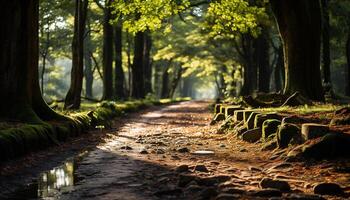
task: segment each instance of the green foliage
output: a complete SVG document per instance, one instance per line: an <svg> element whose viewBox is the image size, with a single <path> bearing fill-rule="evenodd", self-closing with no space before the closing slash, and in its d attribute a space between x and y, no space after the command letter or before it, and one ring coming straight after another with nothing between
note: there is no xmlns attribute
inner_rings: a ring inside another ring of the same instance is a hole
<svg viewBox="0 0 350 200"><path fill-rule="evenodd" d="M268 18L265 11L264 7L253 6L249 4L246 0L221 0L210 3L206 17L207 19L207 26L211 31L211 35L216 37L233 38L237 36L237 33L248 33L256 37L260 31L259 25Z"/></svg>

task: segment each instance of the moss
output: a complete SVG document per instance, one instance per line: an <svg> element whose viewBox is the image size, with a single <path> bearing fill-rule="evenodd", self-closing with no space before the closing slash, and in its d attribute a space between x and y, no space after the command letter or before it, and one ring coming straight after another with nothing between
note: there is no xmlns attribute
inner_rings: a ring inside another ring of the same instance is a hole
<svg viewBox="0 0 350 200"><path fill-rule="evenodd" d="M265 120L262 126L262 141L265 142L267 141L269 136L275 134L277 132L279 125L280 127L281 121L274 119L267 119L269 120Z"/></svg>
<svg viewBox="0 0 350 200"><path fill-rule="evenodd" d="M288 147L288 146L290 143L295 144L301 143L301 135L300 128L297 126L293 124L292 124L284 123L286 124L282 124L279 129L277 135L277 140L278 146L279 148L283 148Z"/></svg>

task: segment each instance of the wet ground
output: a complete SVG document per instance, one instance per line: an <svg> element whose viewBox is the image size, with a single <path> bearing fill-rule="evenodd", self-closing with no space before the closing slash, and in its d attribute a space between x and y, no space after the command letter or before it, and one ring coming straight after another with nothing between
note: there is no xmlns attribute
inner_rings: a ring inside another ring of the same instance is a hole
<svg viewBox="0 0 350 200"><path fill-rule="evenodd" d="M1 166L0 191L1 198L9 198L28 199L32 198L57 199L174 199L313 199L346 199L350 188L350 166L348 161L316 162L286 162L282 155L284 151L260 151L260 144L252 144L241 141L229 135L216 134L217 126L208 126L212 116L208 108L209 102L190 101L162 107L154 107L139 113L132 114L123 119L115 119L112 130L97 130L68 142L61 146L52 148L47 151L38 152L20 159L6 163ZM333 182L339 184L347 194L341 196L312 196L314 185L323 182ZM289 184L290 188L272 189L263 189L260 183L263 178L276 179L285 183Z"/></svg>

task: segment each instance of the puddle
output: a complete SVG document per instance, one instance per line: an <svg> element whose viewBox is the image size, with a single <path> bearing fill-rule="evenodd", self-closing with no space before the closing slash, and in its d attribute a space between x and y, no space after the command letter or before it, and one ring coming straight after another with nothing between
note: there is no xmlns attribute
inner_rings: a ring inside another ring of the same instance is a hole
<svg viewBox="0 0 350 200"><path fill-rule="evenodd" d="M73 188L73 186L79 182L78 178L75 173L79 162L90 152L88 151L84 151L73 157L68 159L60 165L50 170L42 172L33 182L27 185L22 186L21 185L19 189L15 189L14 192L9 195L9 199L55 199L59 197L63 193L70 192Z"/></svg>
<svg viewBox="0 0 350 200"><path fill-rule="evenodd" d="M75 183L74 174L75 166L75 162L72 160L67 161L61 165L50 170L42 173L39 176L34 182L19 189L15 193L11 194L12 198L42 198L55 197L60 193L69 191Z"/></svg>

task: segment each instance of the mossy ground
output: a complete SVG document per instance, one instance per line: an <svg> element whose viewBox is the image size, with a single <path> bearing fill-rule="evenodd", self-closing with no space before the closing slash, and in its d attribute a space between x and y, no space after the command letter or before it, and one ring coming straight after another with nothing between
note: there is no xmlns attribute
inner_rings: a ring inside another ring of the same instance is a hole
<svg viewBox="0 0 350 200"><path fill-rule="evenodd" d="M102 129L109 128L111 124L111 120L116 117L121 117L127 113L134 112L153 105L161 105L175 102L191 100L187 98L179 98L175 99L147 100L133 100L120 102L106 101L98 103L87 102L83 102L79 110L69 111L63 110L63 104L59 103L55 104L55 111L69 117L70 120L64 121L51 121L40 124L31 124L15 122L0 122L0 161L11 159L35 150L42 149L52 145L56 145L67 140L67 139L84 133L89 129Z"/></svg>

